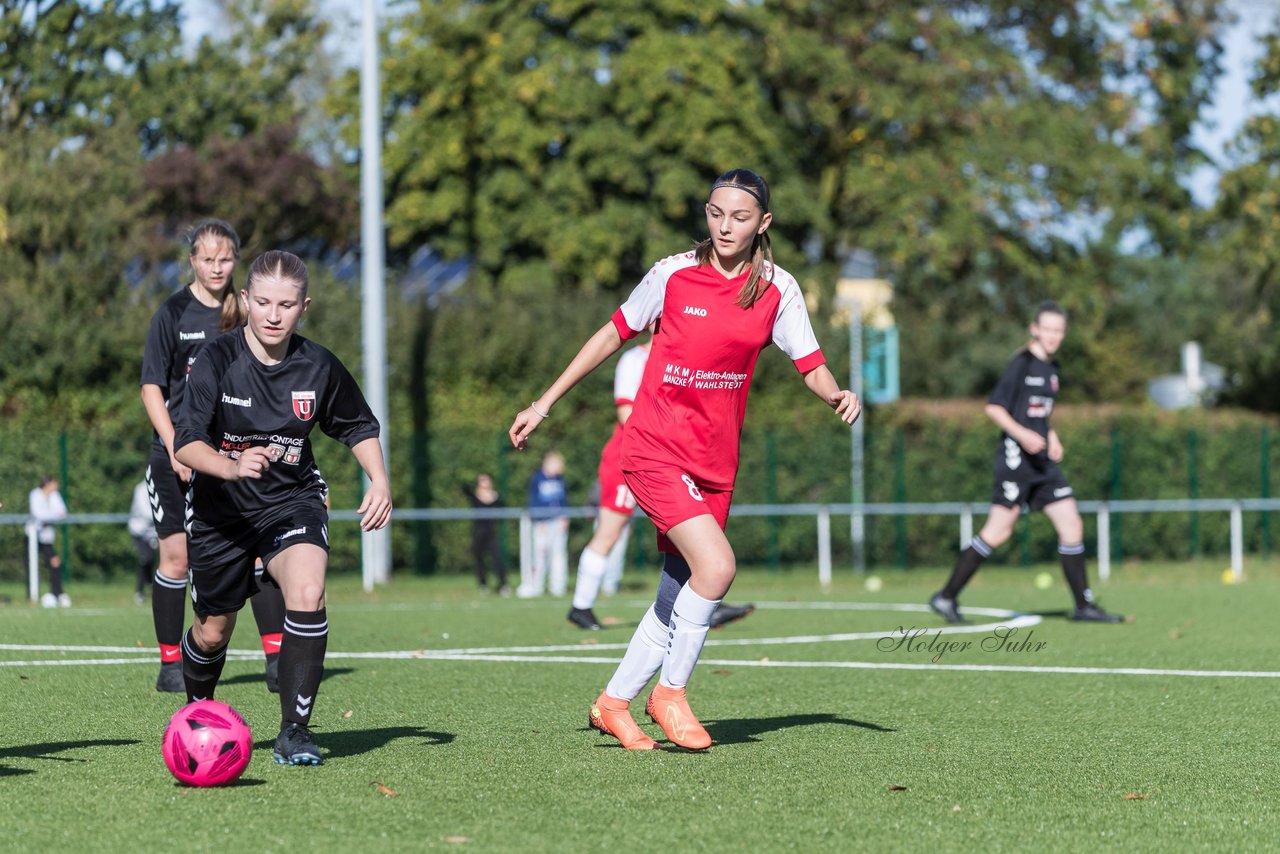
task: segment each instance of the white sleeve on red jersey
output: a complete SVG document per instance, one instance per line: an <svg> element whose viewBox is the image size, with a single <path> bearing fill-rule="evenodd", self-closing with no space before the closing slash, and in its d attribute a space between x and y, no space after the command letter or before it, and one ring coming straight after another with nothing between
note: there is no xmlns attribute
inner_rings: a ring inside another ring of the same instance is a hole
<svg viewBox="0 0 1280 854"><path fill-rule="evenodd" d="M814 334L802 290L794 278L783 270L775 266L773 283L781 292L779 307L772 331L772 342L794 362L800 372L805 373L825 363L824 359Z"/></svg>
<svg viewBox="0 0 1280 854"><path fill-rule="evenodd" d="M637 346L628 350L620 357L615 371L614 386L615 405L633 404L640 387L650 348L646 346Z"/></svg>
<svg viewBox="0 0 1280 854"><path fill-rule="evenodd" d="M636 287L626 301L614 314L613 321L624 341L636 336L661 316L668 279L675 271L697 264L692 251L680 255L670 256L654 264L644 278Z"/></svg>

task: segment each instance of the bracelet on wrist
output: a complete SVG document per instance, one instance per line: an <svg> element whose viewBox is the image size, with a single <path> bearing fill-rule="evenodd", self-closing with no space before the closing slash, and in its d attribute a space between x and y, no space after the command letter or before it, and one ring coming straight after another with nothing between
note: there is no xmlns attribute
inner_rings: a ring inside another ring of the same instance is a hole
<svg viewBox="0 0 1280 854"><path fill-rule="evenodd" d="M536 401L530 403L530 408L543 419L549 418L549 413L544 413L539 410L536 405Z"/></svg>

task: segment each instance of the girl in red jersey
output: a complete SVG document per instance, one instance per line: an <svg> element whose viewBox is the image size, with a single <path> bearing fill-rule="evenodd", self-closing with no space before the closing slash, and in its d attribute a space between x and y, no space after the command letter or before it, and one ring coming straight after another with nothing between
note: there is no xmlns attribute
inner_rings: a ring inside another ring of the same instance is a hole
<svg viewBox="0 0 1280 854"><path fill-rule="evenodd" d="M792 276L773 264L767 231L772 218L766 181L747 169L728 171L714 182L705 209L710 236L689 252L657 262L608 324L593 335L548 390L517 416L508 434L516 448L525 448L530 435L572 387L651 323L659 321L641 387L623 437L622 464L626 484L659 531L659 548L667 556L656 600L643 618L615 674L588 714L591 726L618 739L627 749L655 749L658 745L638 727L628 706L661 668L661 675L646 704L646 711L676 746L704 750L712 740L690 709L684 692L704 642L713 611L730 587L736 572L735 558L724 531L737 471L739 441L750 381L758 354L772 342L793 361L808 387L850 425L862 410L856 395L836 384L814 337L801 290Z"/></svg>

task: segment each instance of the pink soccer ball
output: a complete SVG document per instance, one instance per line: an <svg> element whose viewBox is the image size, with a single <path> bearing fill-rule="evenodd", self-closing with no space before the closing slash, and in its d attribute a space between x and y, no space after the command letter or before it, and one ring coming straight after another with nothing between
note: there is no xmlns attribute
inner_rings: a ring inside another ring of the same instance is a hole
<svg viewBox="0 0 1280 854"><path fill-rule="evenodd" d="M252 743L251 729L235 709L219 701L206 699L193 702L181 707L172 717L164 733L163 753L166 766L180 782L197 787L210 787L228 784L239 778L250 762Z"/></svg>

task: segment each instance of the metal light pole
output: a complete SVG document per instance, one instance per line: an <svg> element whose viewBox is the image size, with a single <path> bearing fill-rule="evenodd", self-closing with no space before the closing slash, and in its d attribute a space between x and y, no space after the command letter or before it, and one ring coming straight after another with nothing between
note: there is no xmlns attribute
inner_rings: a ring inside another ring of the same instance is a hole
<svg viewBox="0 0 1280 854"><path fill-rule="evenodd" d="M866 570L865 537L865 517L862 511L865 500L864 469L864 433L863 422L866 408L851 427L851 467L850 471L852 511L851 516L851 537L855 572L861 574ZM847 303L850 314L849 326L850 342L850 371L849 386L865 407L863 396L862 331L862 306L859 300L854 299Z"/></svg>
<svg viewBox="0 0 1280 854"><path fill-rule="evenodd" d="M387 402L384 243L381 149L381 104L378 72L379 58L376 0L363 0L361 41L362 55L360 82L361 117L361 223L362 319L364 373L364 394L381 426L380 441L389 472L388 411ZM390 568L390 526L381 530L362 533L362 573L364 590L371 591L374 585L388 580ZM370 486L366 476L364 483L366 489Z"/></svg>

